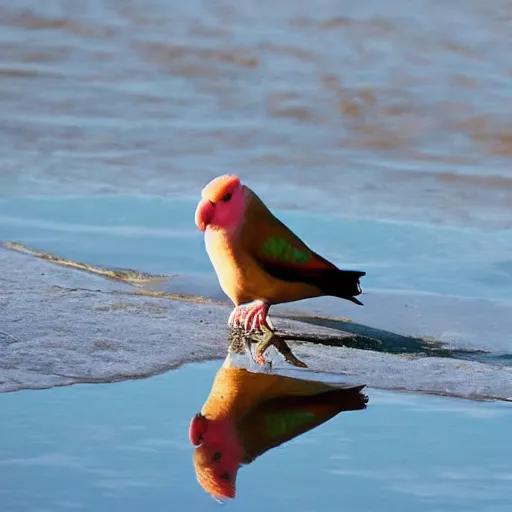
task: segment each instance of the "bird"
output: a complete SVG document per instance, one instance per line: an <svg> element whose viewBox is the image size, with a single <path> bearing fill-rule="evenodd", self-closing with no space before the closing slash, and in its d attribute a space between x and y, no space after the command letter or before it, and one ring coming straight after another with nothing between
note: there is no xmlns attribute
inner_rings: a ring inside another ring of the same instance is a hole
<svg viewBox="0 0 512 512"><path fill-rule="evenodd" d="M209 395L199 412L191 419L189 427L189 440L196 447L193 453L193 464L199 484L217 500L236 498L236 482L239 469L274 448L323 424L342 412L364 410L369 399L362 391L365 385L333 384L294 378L276 374L255 373L239 367L223 365L217 372Z"/></svg>
<svg viewBox="0 0 512 512"><path fill-rule="evenodd" d="M323 296L333 296L345 299L359 305L364 305L355 297L362 293L360 279L366 272L355 270L343 270L312 250L290 229L274 215L255 192L241 182L236 174L224 174L213 179L203 189L195 213L195 223L198 229L203 232L206 251L215 271L222 289L235 306L228 318L228 326L233 329L241 329L251 332L275 329L268 317L269 309L273 305Z"/></svg>

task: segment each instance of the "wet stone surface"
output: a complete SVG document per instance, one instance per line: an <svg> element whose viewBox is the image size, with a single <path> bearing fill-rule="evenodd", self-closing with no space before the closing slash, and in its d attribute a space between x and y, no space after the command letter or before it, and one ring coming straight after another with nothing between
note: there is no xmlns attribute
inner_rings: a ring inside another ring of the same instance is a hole
<svg viewBox="0 0 512 512"><path fill-rule="evenodd" d="M145 377L174 368L184 363L225 357L228 344L227 318L231 307L196 297L191 300L146 294L143 288L102 278L93 274L64 267L4 247L0 249L0 302L2 309L2 323L0 331L1 391L44 388L81 382L106 382ZM486 398L507 399L512 397L512 371L504 359L497 365L478 352L445 350L442 345L401 336L402 350L391 350L390 332L380 340L381 330L367 328L366 344L358 345L358 339L353 333L318 325L277 317L275 323L278 330L312 336L310 342L288 342L294 354L308 365L308 371L321 371L355 378L373 387L412 390L470 398ZM275 361L274 368L290 366L271 348L265 356Z"/></svg>

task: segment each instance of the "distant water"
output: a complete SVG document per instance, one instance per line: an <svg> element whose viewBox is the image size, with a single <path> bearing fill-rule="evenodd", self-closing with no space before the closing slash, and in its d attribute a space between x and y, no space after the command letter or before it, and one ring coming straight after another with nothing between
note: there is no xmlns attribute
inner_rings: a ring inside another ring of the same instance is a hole
<svg viewBox="0 0 512 512"><path fill-rule="evenodd" d="M272 207L319 211L342 215L473 227L510 229L512 225L512 137L511 5L506 0L441 2L437 0L396 0L392 3L317 1L313 10L308 2L277 0L268 5L252 0L213 2L198 0L180 4L161 0L122 0L75 2L22 0L15 2L0 1L0 105L2 116L0 131L0 194L44 194L143 193L152 196L197 195L198 190L212 175L236 171L258 188Z"/></svg>

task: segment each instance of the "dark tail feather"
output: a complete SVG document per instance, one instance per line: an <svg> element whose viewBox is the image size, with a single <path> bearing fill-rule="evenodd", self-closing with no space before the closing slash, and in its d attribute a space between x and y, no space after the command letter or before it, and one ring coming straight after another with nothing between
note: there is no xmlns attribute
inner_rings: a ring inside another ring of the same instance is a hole
<svg viewBox="0 0 512 512"><path fill-rule="evenodd" d="M339 295L340 298L343 298L352 302L358 305L363 306L365 305L360 301L354 297L344 296Z"/></svg>
<svg viewBox="0 0 512 512"><path fill-rule="evenodd" d="M330 295L346 299L358 305L362 305L364 304L354 297L362 293L359 280L361 276L365 276L367 272L348 270L336 270L326 275L322 288L322 289L326 295Z"/></svg>

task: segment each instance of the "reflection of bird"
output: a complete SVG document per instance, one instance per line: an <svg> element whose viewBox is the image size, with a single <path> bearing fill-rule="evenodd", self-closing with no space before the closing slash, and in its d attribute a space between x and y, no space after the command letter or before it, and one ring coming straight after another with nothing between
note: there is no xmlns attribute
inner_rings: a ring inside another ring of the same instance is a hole
<svg viewBox="0 0 512 512"><path fill-rule="evenodd" d="M206 249L219 279L220 285L236 306L228 321L230 326L257 329L262 325L271 328L267 323L268 310L271 305L327 295L343 298L362 305L355 297L361 293L359 278L365 275L363 271L340 270L336 266L313 251L296 235L272 214L258 196L234 175L224 175L214 179L202 190L202 197L195 212L195 222L199 229L205 232Z"/></svg>
<svg viewBox="0 0 512 512"><path fill-rule="evenodd" d="M235 497L236 477L240 464L247 464L268 450L316 427L343 411L364 409L368 398L360 392L364 386L339 388L323 383L286 377L275 374L251 373L244 369L232 367L222 367L217 373L210 394L201 411L191 421L189 435L191 442L197 447L192 457L198 481L205 490L218 499Z"/></svg>

